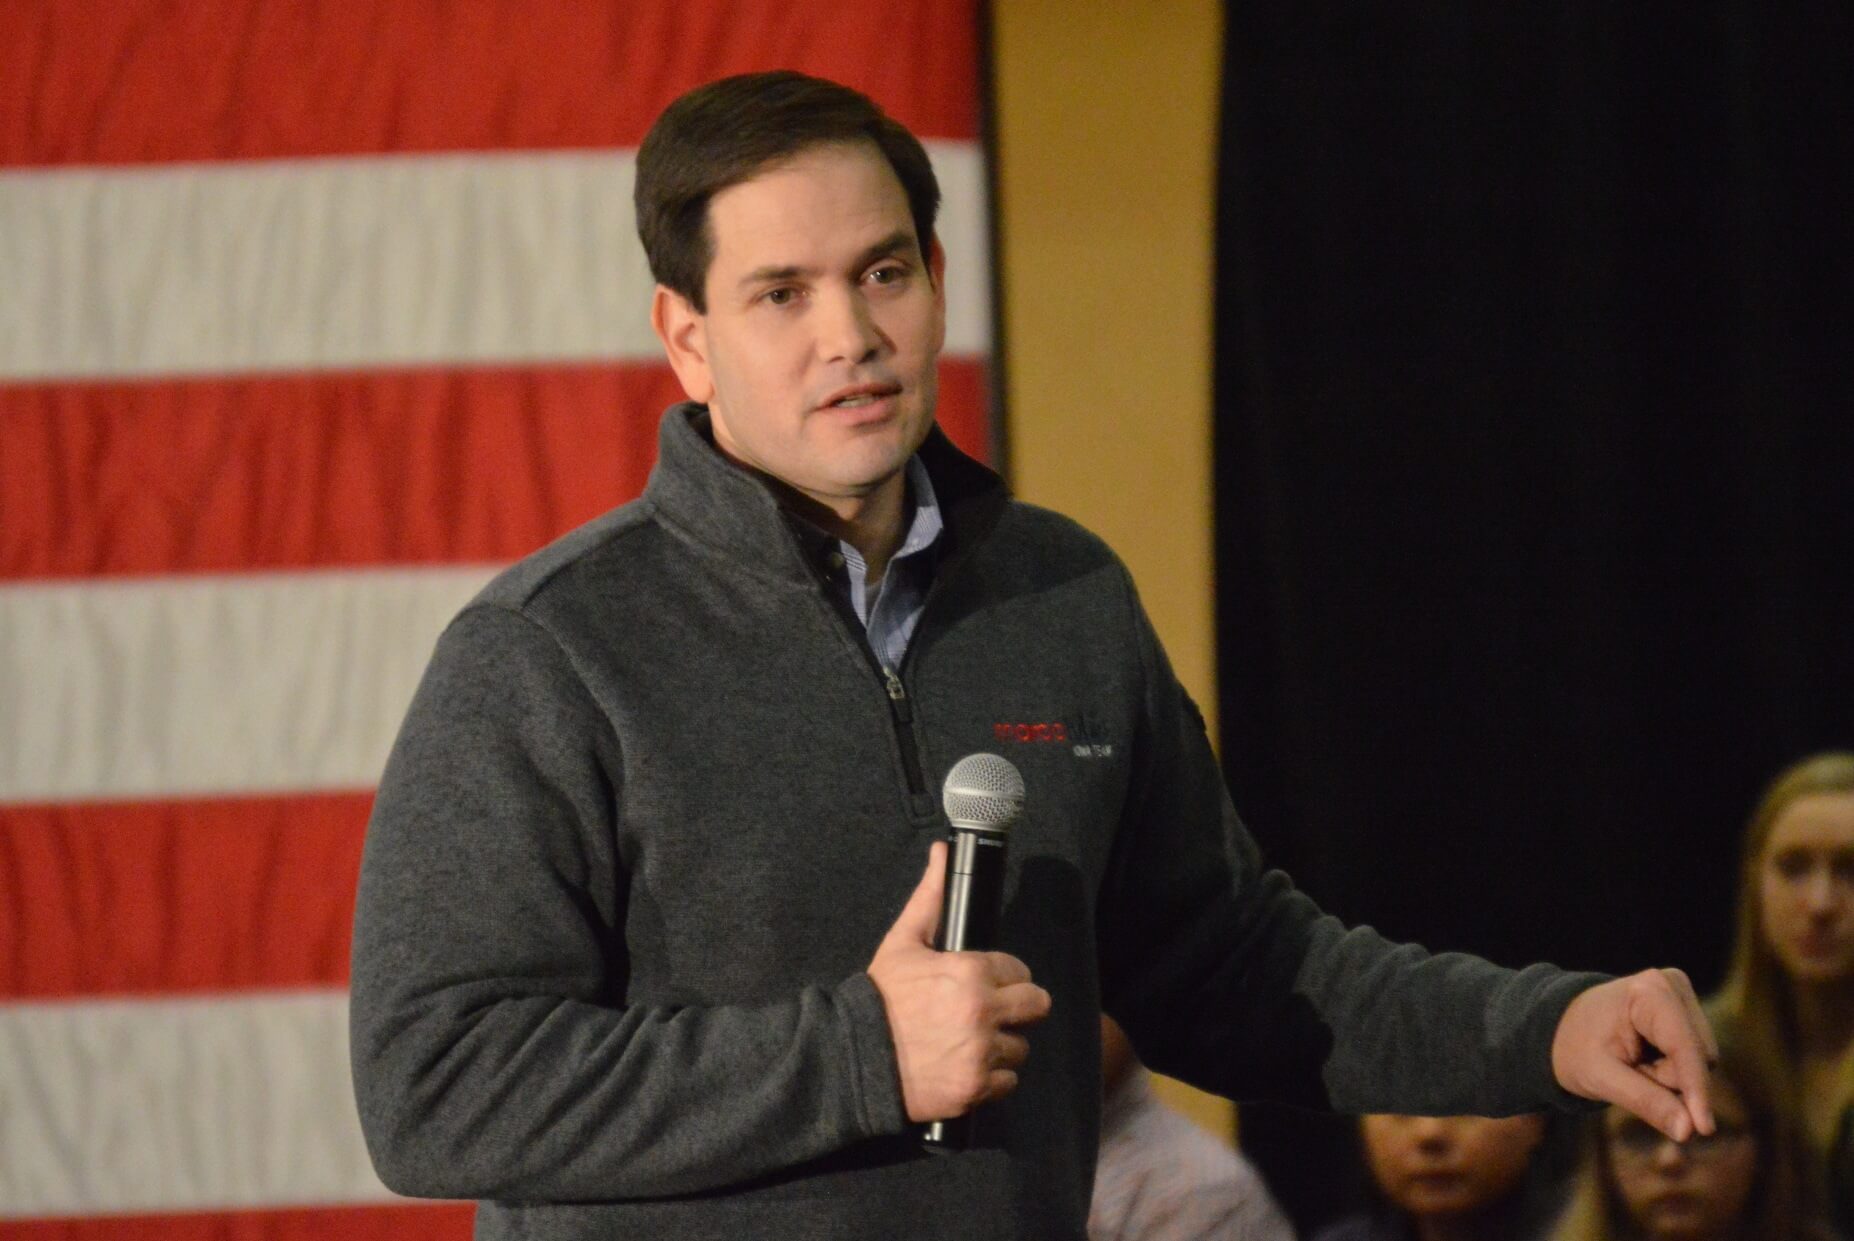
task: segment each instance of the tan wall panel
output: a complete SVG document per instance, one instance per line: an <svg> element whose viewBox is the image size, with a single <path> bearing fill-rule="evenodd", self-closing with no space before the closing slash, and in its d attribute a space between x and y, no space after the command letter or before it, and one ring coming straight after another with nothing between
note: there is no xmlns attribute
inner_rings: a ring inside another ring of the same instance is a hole
<svg viewBox="0 0 1854 1241"><path fill-rule="evenodd" d="M1216 726L1211 431L1214 181L1222 12L1212 0L1169 0L1127 5L1079 5L1048 0L998 0L992 5L1007 422L1013 487L1022 498L1070 514L1106 538L1128 562L1181 680ZM1214 1132L1230 1133L1229 1105L1174 1083L1161 1083L1164 1095Z"/></svg>
<svg viewBox="0 0 1854 1241"><path fill-rule="evenodd" d="M1099 6L1000 0L994 11L1006 401L1013 482L1020 496L1071 514L1107 538L1131 566L1182 680L1207 711L1214 709L1210 426L1215 124L1220 38L1220 10L1202 0Z"/></svg>

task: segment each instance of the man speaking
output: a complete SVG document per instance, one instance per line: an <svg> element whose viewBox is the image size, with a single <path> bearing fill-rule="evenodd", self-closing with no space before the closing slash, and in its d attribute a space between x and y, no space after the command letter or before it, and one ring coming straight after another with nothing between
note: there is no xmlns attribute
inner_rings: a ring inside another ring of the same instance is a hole
<svg viewBox="0 0 1854 1241"><path fill-rule="evenodd" d="M856 91L788 72L729 78L684 95L661 116L637 156L636 217L656 281L652 321L688 398L662 418L660 458L645 493L507 570L456 618L440 641L386 769L367 837L353 946L352 1045L360 1115L381 1178L403 1194L481 1199L476 1235L495 1238L1083 1238L1099 1118L1099 1012L1112 1014L1154 1068L1221 1094L1371 1112L1506 1113L1603 1098L1625 1104L1677 1139L1711 1127L1705 1084L1709 1038L1684 976L1665 970L1614 981L1537 966L1517 972L1344 929L1262 865L1225 792L1198 713L1176 681L1124 568L1101 542L1065 518L1020 503L933 428L945 304L934 176L920 143ZM934 792L962 757L999 747L1022 773L1026 799L1011 838L998 952L935 952L947 829ZM980 1109L984 1124L969 1149L928 1154L921 1128Z"/></svg>

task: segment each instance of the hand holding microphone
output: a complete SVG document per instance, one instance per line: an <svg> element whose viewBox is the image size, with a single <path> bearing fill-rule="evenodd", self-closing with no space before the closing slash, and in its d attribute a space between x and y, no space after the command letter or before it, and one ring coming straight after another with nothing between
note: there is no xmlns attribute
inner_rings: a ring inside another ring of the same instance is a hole
<svg viewBox="0 0 1854 1241"><path fill-rule="evenodd" d="M975 754L955 765L946 782L945 801L954 832L951 866L946 843L932 845L925 873L867 968L883 998L896 1051L906 1112L914 1122L939 1122L958 1117L1013 1090L1029 1046L1017 1028L1042 1020L1050 1010L1050 995L1032 981L1027 966L1008 954L992 950L1000 911L1004 858L1003 837L1022 806L1022 779L1003 758ZM935 1124L929 1141L949 1136ZM936 950L937 937L949 950Z"/></svg>

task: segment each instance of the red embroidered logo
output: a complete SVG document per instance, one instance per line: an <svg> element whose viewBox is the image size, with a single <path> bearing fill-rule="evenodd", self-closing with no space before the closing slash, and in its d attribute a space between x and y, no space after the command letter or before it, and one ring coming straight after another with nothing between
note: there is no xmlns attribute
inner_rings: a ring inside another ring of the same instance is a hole
<svg viewBox="0 0 1854 1241"><path fill-rule="evenodd" d="M1043 723L1001 723L994 723L994 735L997 740L1018 743L1053 743L1068 744L1069 734L1065 725L1059 722Z"/></svg>

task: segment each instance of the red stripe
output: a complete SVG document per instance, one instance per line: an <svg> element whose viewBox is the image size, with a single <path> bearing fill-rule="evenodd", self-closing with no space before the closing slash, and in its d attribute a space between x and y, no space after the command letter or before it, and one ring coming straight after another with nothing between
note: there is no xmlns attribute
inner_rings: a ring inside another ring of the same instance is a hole
<svg viewBox="0 0 1854 1241"><path fill-rule="evenodd" d="M689 87L725 74L780 67L796 68L857 86L922 136L969 139L979 136L976 0L628 0L624 5L490 0L458 6L445 0L114 0L76 5L65 0L8 0L0 59L0 165L107 164L442 150L635 146L662 107Z"/></svg>
<svg viewBox="0 0 1854 1241"><path fill-rule="evenodd" d="M970 357L949 358L943 357L939 367L939 393L936 414L938 425L960 449L981 462L991 462L989 371L986 359Z"/></svg>
<svg viewBox="0 0 1854 1241"><path fill-rule="evenodd" d="M0 807L0 1001L346 985L353 903L370 794L180 802Z"/></svg>
<svg viewBox="0 0 1854 1241"><path fill-rule="evenodd" d="M659 411L682 395L666 365L638 364L612 367L301 375L70 384L0 385L0 579L513 560L640 491L654 458ZM984 363L967 357L942 363L941 423L969 451L986 456Z"/></svg>
<svg viewBox="0 0 1854 1241"><path fill-rule="evenodd" d="M469 1241L475 1209L472 1204L441 1203L397 1206L254 1210L178 1215L132 1216L33 1221L0 1221L0 1239L7 1241Z"/></svg>

